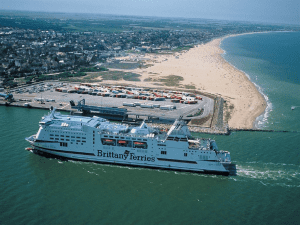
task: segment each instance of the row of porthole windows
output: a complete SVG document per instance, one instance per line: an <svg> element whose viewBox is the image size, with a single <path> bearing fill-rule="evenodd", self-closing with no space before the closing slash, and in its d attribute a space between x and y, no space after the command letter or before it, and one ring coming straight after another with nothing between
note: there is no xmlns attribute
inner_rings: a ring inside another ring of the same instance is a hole
<svg viewBox="0 0 300 225"><path fill-rule="evenodd" d="M83 138L81 139L86 139L86 137L76 136L77 139ZM63 137L70 138L70 136L66 135L67 136L62 135L61 134L60 137L62 137L65 138ZM50 137L54 137L54 134L50 134ZM55 137L59 137L59 136L59 135L55 135ZM75 136L71 136L71 138L75 138Z"/></svg>
<svg viewBox="0 0 300 225"><path fill-rule="evenodd" d="M73 134L74 132L59 131L50 129L51 130L45 129L45 131L48 131L54 133L58 133L69 134ZM82 133L82 134L86 136L86 133ZM78 130L76 129L69 129L72 130ZM62 129L64 129L63 127Z"/></svg>
<svg viewBox="0 0 300 225"><path fill-rule="evenodd" d="M78 139L86 140L86 137L80 137L76 136L77 140ZM53 140L54 136L53 134L50 134L50 140ZM61 140L64 141L64 137L65 138L64 135L60 135ZM59 135L55 135L55 140L58 140ZM70 138L70 136L67 135L66 134L66 138L69 138ZM72 139L73 138L75 138L75 136L71 136ZM65 140L69 140L67 139Z"/></svg>
<svg viewBox="0 0 300 225"><path fill-rule="evenodd" d="M109 138L123 139L132 140L143 141L147 141L147 139L135 138L128 137L124 137L120 136L122 137L116 136L111 136L105 135L102 137Z"/></svg>
<svg viewBox="0 0 300 225"><path fill-rule="evenodd" d="M58 134L53 134L56 133L69 135L73 135L72 134L74 135L75 134L71 132L67 132L55 131L51 131L50 136L54 136L52 135L58 136ZM84 133L77 133L83 136L86 136L88 134Z"/></svg>
<svg viewBox="0 0 300 225"><path fill-rule="evenodd" d="M86 140L81 140L83 141L79 140L71 139L72 140L68 139L64 139L60 138L62 139L57 138L53 139L55 138L50 138L50 140L55 140L66 141L79 142L86 143Z"/></svg>

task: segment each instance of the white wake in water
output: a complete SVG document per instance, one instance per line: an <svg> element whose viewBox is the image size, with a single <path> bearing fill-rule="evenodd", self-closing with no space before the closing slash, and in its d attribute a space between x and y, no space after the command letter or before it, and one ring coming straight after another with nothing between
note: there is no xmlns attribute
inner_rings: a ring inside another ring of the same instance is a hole
<svg viewBox="0 0 300 225"><path fill-rule="evenodd" d="M272 163L260 163L256 162L255 166L251 165L246 166L246 165L241 166L237 164L237 177L233 177L235 181L247 181L247 179L254 179L258 181L263 185L268 186L272 186L295 187L300 187L300 166L298 165L280 163L276 164ZM255 164L250 162L245 164ZM297 184L299 185L294 185Z"/></svg>

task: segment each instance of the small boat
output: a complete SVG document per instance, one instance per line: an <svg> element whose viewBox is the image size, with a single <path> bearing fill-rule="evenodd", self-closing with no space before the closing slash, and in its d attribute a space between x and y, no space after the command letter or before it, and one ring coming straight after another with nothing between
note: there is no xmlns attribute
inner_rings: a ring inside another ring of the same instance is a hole
<svg viewBox="0 0 300 225"><path fill-rule="evenodd" d="M25 150L30 151L34 150L33 149L32 147L26 147Z"/></svg>

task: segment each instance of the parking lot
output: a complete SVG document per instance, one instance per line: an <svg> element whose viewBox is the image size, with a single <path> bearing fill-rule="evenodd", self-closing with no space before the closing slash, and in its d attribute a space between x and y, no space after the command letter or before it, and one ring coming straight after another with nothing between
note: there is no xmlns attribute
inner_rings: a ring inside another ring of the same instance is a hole
<svg viewBox="0 0 300 225"><path fill-rule="evenodd" d="M150 100L134 99L132 95L125 95L118 98L115 93L118 92L124 92L125 94L126 89L120 90L120 87L110 87L109 92L107 91L104 93L111 93L106 97L99 95L95 95L86 91L80 93L74 92L75 88L78 88L78 84L74 84L55 82L47 82L36 85L31 85L26 87L15 89L12 93L16 100L20 100L25 103L27 102L33 106L43 106L48 109L51 106L64 109L71 109L70 102L72 99L76 105L80 100L85 99L85 104L88 105L108 107L119 107L128 109L128 115L146 115L164 118L176 119L183 115L183 118L189 118L186 116L196 116L199 118L205 117L213 113L214 100L205 96L198 96L202 98L196 102L198 103L193 102L193 104L176 103L170 98L157 98L159 101ZM153 89L145 92L142 88L135 88L138 89L134 92L134 96L146 95L148 93L152 93ZM167 95L166 94L156 90L156 93ZM128 103L133 106L124 106L124 103ZM56 91L60 88L63 90Z"/></svg>

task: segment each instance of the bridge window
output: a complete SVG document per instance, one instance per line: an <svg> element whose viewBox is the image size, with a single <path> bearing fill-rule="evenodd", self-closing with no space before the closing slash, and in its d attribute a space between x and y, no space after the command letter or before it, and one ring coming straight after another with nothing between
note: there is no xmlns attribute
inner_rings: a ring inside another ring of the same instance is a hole
<svg viewBox="0 0 300 225"><path fill-rule="evenodd" d="M167 151L161 151L162 156L163 155L166 155L167 153Z"/></svg>

